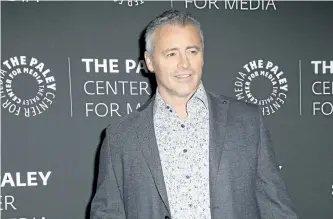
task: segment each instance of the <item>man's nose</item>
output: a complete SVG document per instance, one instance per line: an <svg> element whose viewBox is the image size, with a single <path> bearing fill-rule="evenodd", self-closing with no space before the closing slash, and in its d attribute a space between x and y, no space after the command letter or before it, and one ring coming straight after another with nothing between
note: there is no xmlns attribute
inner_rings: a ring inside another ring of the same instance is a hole
<svg viewBox="0 0 333 219"><path fill-rule="evenodd" d="M185 55L180 55L179 61L178 63L178 67L181 68L189 68L190 66L190 64L187 56Z"/></svg>

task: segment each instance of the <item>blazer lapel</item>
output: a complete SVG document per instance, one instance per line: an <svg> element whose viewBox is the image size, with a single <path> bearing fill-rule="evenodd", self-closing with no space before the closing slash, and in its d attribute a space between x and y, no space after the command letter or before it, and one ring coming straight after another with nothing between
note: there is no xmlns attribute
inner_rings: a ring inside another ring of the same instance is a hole
<svg viewBox="0 0 333 219"><path fill-rule="evenodd" d="M214 195L216 180L220 164L222 152L224 146L224 142L226 131L226 127L227 117L229 106L229 101L221 99L213 95L209 92L207 92L207 95L209 107L209 129L210 127L209 134L209 175L210 181L209 179L210 191L210 198Z"/></svg>
<svg viewBox="0 0 333 219"><path fill-rule="evenodd" d="M142 110L142 113L137 130L137 134L143 154L147 163L154 180L159 193L170 214L170 209L168 200L167 195L162 169L157 142L155 134L153 119L153 105L155 97L154 95L149 101L147 107Z"/></svg>

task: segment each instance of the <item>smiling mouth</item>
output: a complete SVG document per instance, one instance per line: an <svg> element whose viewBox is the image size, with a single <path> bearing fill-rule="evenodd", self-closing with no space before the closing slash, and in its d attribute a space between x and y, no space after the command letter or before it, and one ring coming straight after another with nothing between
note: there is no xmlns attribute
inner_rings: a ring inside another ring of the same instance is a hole
<svg viewBox="0 0 333 219"><path fill-rule="evenodd" d="M186 78L191 76L191 74L184 74L186 75L182 75L174 76L177 78Z"/></svg>

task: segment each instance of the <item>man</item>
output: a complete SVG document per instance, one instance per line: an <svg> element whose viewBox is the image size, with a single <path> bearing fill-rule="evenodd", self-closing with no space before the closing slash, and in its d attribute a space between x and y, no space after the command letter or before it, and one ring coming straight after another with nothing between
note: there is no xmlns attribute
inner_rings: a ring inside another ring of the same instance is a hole
<svg viewBox="0 0 333 219"><path fill-rule="evenodd" d="M122 119L119 124L109 125L106 130L106 137L101 149L100 162L97 191L92 203L91 218L128 219L251 219L297 219L285 185L279 173L279 169L270 142L269 134L263 123L263 118L258 108L254 105L211 93L205 90L201 78L204 62L203 57L204 41L200 25L191 15L172 10L162 13L147 26L145 60L149 70L155 73L158 87L154 96L146 105Z"/></svg>

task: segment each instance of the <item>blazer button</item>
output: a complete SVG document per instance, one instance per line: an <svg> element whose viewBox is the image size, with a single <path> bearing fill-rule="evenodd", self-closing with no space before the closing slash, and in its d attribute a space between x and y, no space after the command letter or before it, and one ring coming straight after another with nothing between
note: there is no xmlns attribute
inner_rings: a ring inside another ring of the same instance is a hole
<svg viewBox="0 0 333 219"><path fill-rule="evenodd" d="M170 219L170 217L169 216L165 216L165 219Z"/></svg>

